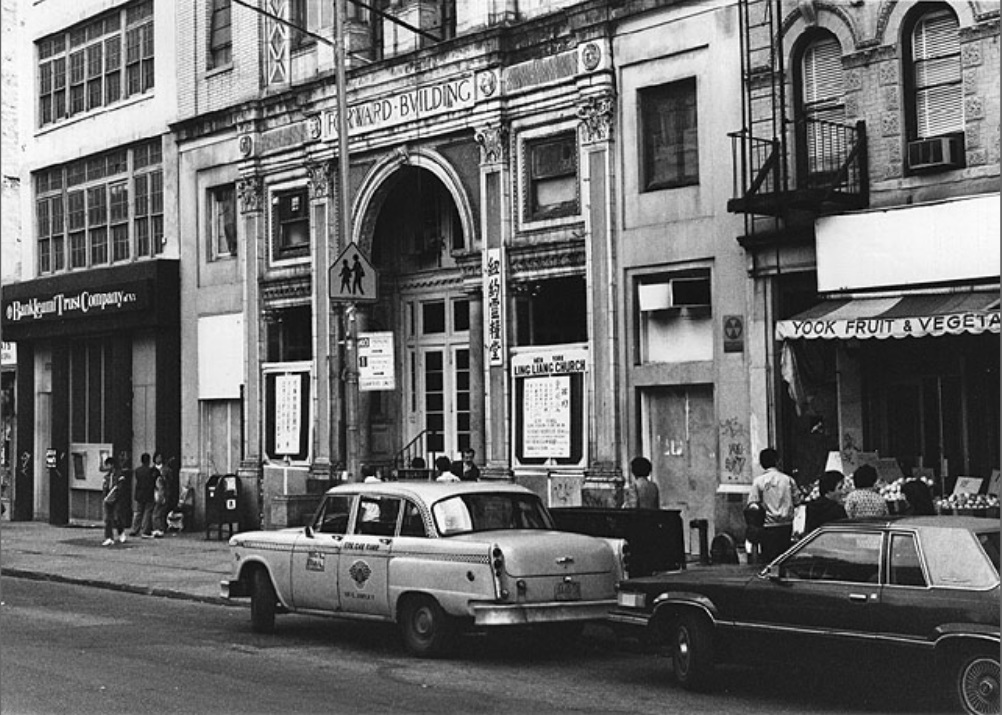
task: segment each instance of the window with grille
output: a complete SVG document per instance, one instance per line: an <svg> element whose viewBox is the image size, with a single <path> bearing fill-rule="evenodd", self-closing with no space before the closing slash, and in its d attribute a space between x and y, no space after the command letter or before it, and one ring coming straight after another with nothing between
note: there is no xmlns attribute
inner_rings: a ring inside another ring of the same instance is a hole
<svg viewBox="0 0 1002 715"><path fill-rule="evenodd" d="M846 123L844 96L844 83L841 46L834 37L823 37L812 42L805 48L801 61L801 117L799 142L801 151L805 153L808 173L812 175L823 174L827 175L837 172L845 152L845 134L841 129Z"/></svg>
<svg viewBox="0 0 1002 715"><path fill-rule="evenodd" d="M153 0L145 0L107 13L36 42L38 69L38 124L43 126L117 102L130 96L148 92L154 87ZM123 44L127 50L123 63Z"/></svg>
<svg viewBox="0 0 1002 715"><path fill-rule="evenodd" d="M913 112L912 139L922 139L936 137L963 131L964 127L963 98L958 21L950 10L938 10L924 14L918 19L911 34L911 69Z"/></svg>
<svg viewBox="0 0 1002 715"><path fill-rule="evenodd" d="M699 184L699 170L696 83L695 77L641 90L639 94L642 147L642 184L645 191Z"/></svg>
<svg viewBox="0 0 1002 715"><path fill-rule="evenodd" d="M230 64L232 60L231 0L211 0L211 8L209 38L208 68L212 69L222 67Z"/></svg>
<svg viewBox="0 0 1002 715"><path fill-rule="evenodd" d="M36 172L34 176L38 265L39 274L101 266L161 253L163 241L163 189L161 144L158 138L125 148L120 148Z"/></svg>

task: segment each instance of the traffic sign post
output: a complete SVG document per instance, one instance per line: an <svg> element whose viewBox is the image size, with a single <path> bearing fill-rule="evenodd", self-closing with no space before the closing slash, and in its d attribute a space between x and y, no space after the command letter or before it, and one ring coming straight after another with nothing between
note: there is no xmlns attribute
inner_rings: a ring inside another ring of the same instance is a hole
<svg viewBox="0 0 1002 715"><path fill-rule="evenodd" d="M329 296L332 301L359 302L375 302L378 298L378 274L369 260L354 242L348 244L329 268Z"/></svg>

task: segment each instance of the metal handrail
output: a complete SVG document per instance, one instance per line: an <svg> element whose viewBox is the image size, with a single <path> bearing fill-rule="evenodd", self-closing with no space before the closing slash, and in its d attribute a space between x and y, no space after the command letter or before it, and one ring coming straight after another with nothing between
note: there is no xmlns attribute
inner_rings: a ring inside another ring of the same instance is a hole
<svg viewBox="0 0 1002 715"><path fill-rule="evenodd" d="M393 459L393 466L397 470L409 468L414 457L419 456L425 458L427 438L428 435L438 435L437 431L433 429L424 429L394 454ZM428 469L432 465L427 465Z"/></svg>

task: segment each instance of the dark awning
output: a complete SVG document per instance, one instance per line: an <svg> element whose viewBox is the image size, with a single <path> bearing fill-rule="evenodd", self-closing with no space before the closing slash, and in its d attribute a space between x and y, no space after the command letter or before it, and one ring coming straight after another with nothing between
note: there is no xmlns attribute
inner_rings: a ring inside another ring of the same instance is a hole
<svg viewBox="0 0 1002 715"><path fill-rule="evenodd" d="M776 339L848 339L922 337L934 337L967 333L1000 332L999 292L971 292L874 298L832 299L821 303L791 318L776 322Z"/></svg>

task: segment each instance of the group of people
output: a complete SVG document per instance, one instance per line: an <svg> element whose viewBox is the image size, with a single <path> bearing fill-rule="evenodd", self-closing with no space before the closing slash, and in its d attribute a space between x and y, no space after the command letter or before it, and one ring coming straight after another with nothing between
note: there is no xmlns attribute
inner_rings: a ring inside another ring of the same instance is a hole
<svg viewBox="0 0 1002 715"><path fill-rule="evenodd" d="M753 482L745 512L749 541L759 544L761 560L769 562L788 548L793 542L795 513L798 506L804 506L804 520L798 536L806 535L826 523L840 519L888 516L888 504L877 488L878 474L871 464L860 465L852 474L852 490L845 493L845 477L841 471L826 471L819 479L819 496L811 501L805 501L803 493L795 479L779 470L779 454L771 447L760 451L759 462L764 471ZM927 485L919 479L905 481L902 491L907 503L903 513L915 515L935 515L932 495Z"/></svg>
<svg viewBox="0 0 1002 715"><path fill-rule="evenodd" d="M168 513L179 500L176 458L172 457L164 464L160 451L153 454L143 453L140 458L140 464L133 472L129 468L127 456L123 451L118 459L108 456L100 468L104 475L102 489L104 526L104 537L103 546L110 546L116 543L115 532L120 543L125 543L130 535L148 539L163 537L167 530Z"/></svg>
<svg viewBox="0 0 1002 715"><path fill-rule="evenodd" d="M471 448L463 449L461 461L454 461L444 455L438 457L435 461L436 481L443 482L470 481L477 481L480 477L480 471L474 461L475 455L475 450Z"/></svg>

